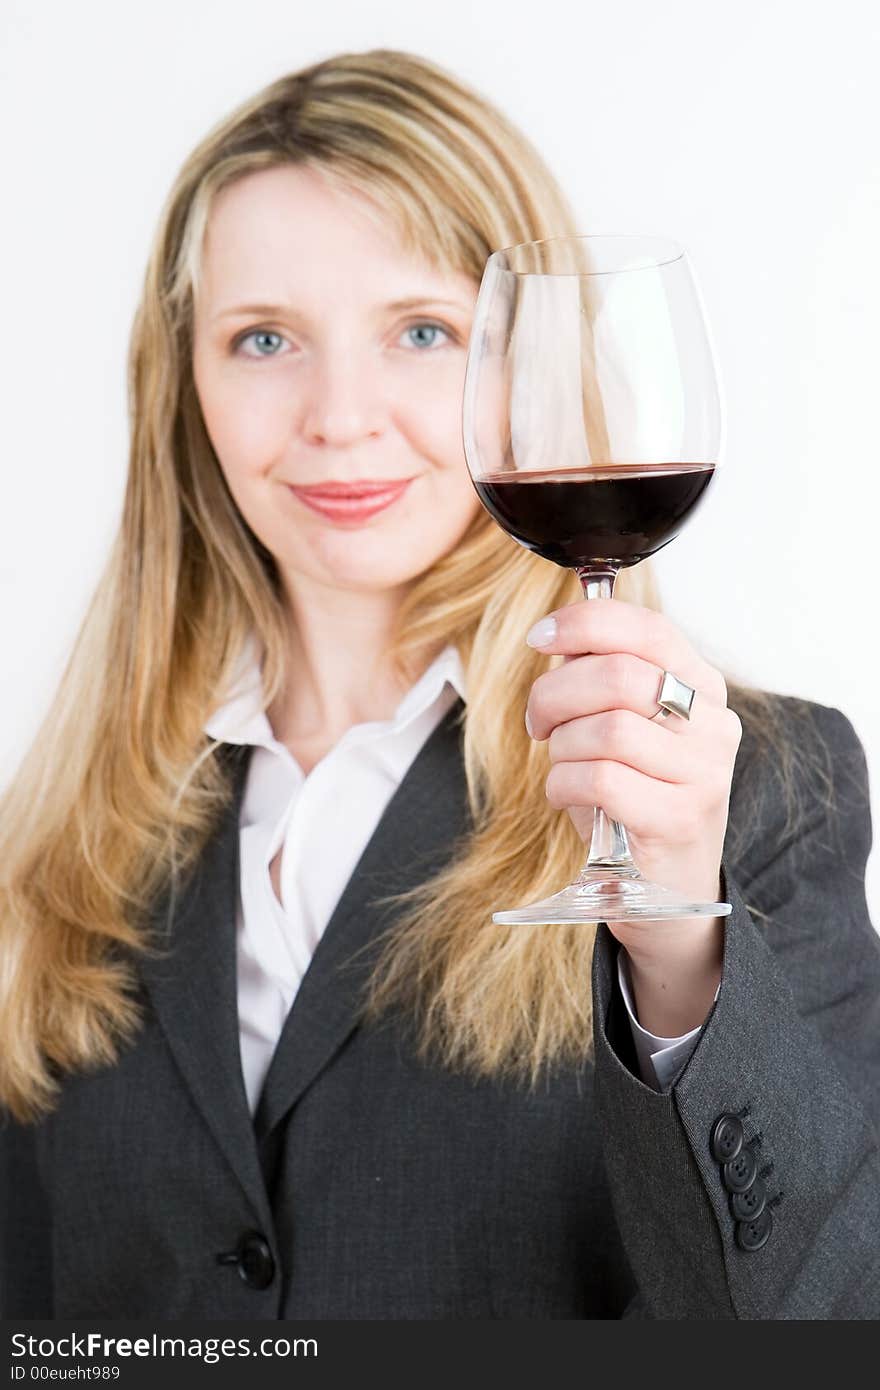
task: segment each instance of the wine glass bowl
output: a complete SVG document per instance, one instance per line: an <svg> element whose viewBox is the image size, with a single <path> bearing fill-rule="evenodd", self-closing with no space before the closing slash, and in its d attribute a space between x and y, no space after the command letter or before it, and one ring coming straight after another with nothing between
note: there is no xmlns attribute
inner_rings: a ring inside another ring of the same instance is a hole
<svg viewBox="0 0 880 1390"><path fill-rule="evenodd" d="M652 556L675 537L700 506L720 461L722 418L718 378L699 291L684 249L670 238L635 236L562 236L499 249L487 259L474 314L463 394L463 441L475 492L490 515L515 541L549 561L578 572L585 598L612 597L617 572ZM631 857L624 828L596 807L590 857L575 882L542 902L492 914L496 923L580 922L727 915L731 904L700 902L644 879Z"/></svg>

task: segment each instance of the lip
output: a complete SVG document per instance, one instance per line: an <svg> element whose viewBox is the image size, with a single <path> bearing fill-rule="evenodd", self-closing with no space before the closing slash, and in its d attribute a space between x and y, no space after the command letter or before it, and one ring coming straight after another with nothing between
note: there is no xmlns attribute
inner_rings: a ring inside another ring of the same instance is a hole
<svg viewBox="0 0 880 1390"><path fill-rule="evenodd" d="M305 505L321 515L338 523L359 524L389 507L403 495L412 479L404 479L392 484L382 483L333 484L302 487L287 484L290 491Z"/></svg>
<svg viewBox="0 0 880 1390"><path fill-rule="evenodd" d="M333 497L366 496L385 492L411 481L411 479L365 479L345 482L337 481L328 481L311 485L289 485L299 492L313 496L317 495Z"/></svg>

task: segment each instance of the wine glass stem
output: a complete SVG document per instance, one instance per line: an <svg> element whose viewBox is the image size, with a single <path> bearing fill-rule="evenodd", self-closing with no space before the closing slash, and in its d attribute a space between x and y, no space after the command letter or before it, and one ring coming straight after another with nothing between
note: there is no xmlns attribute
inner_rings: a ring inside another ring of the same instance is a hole
<svg viewBox="0 0 880 1390"><path fill-rule="evenodd" d="M597 806L594 810L593 828L590 850L582 876L598 867L613 869L617 875L638 877L638 870L631 856L625 828L621 823L607 816L602 808ZM597 566L576 567L586 601L595 598L612 598L618 570L615 566Z"/></svg>

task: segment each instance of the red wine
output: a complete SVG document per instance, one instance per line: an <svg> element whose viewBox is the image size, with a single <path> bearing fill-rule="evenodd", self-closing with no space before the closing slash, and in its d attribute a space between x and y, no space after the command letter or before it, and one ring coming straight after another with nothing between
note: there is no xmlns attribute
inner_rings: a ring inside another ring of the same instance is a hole
<svg viewBox="0 0 880 1390"><path fill-rule="evenodd" d="M480 499L497 523L523 546L567 569L603 560L625 568L649 557L673 539L703 496L714 474L714 464L661 463L603 466L574 470L551 470L493 473L473 481Z"/></svg>

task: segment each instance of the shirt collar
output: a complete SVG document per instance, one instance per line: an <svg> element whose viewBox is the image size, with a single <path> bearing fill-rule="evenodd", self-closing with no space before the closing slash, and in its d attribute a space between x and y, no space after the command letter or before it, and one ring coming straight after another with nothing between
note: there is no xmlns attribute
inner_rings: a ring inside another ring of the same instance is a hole
<svg viewBox="0 0 880 1390"><path fill-rule="evenodd" d="M226 743L278 747L267 715L262 706L262 653L255 635L250 633L245 641L237 662L228 698L213 712L203 727L205 733L217 740ZM461 658L455 645L450 643L439 654L423 674L403 696L387 726L389 732L396 731L408 724L435 703L448 682L462 700L466 702L466 686Z"/></svg>

